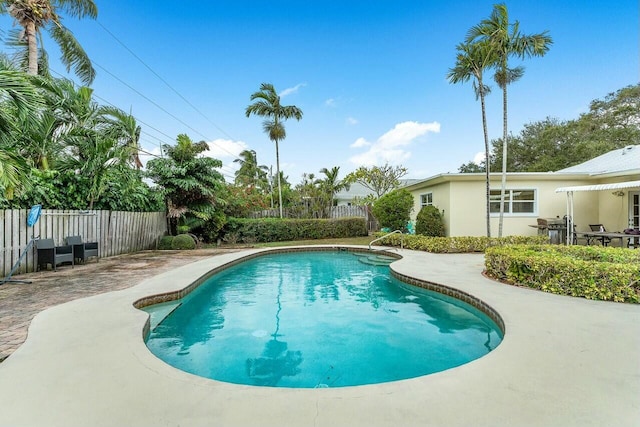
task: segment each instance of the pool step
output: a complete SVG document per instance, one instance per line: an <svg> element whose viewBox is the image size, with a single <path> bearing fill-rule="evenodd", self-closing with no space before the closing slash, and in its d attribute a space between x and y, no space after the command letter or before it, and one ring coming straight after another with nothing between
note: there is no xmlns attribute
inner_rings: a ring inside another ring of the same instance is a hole
<svg viewBox="0 0 640 427"><path fill-rule="evenodd" d="M387 266L392 263L396 259L394 258L375 255L364 258L366 257L361 257L360 256L359 261L365 264L379 266Z"/></svg>
<svg viewBox="0 0 640 427"><path fill-rule="evenodd" d="M181 301L172 301L158 304L142 308L150 315L150 330L152 331L170 314L177 308L181 305Z"/></svg>

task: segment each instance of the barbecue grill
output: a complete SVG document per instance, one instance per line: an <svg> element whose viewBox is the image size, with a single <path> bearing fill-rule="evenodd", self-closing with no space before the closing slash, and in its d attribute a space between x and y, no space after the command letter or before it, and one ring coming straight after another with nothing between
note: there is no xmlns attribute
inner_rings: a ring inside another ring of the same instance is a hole
<svg viewBox="0 0 640 427"><path fill-rule="evenodd" d="M538 235L548 235L551 244L562 244L566 242L566 235L567 231L566 222L566 218L561 218L558 217L554 218L538 218L537 221Z"/></svg>

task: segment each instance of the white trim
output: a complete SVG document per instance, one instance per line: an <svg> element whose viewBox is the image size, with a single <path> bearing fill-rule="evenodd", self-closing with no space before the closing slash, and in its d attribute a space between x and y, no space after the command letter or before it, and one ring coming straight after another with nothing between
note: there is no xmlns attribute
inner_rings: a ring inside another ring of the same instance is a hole
<svg viewBox="0 0 640 427"><path fill-rule="evenodd" d="M510 197L509 200L505 200L505 212L503 213L504 217L538 217L538 205L539 189L536 187L514 187L512 188L506 188L505 190L506 192L521 191L533 191L534 195L532 201L520 201L522 202L533 203L533 212L520 212L512 213L512 205L513 201ZM492 217L499 217L499 212L491 212L490 215ZM490 188L490 191L501 191L501 188ZM507 212L507 206L510 209ZM505 193L505 197L507 197L507 193ZM490 203L496 203L495 201Z"/></svg>
<svg viewBox="0 0 640 427"><path fill-rule="evenodd" d="M580 186L564 187L557 188L555 191L556 193L561 192L589 191L600 191L621 189L632 188L640 188L640 180L638 181L631 181L616 183L589 185Z"/></svg>
<svg viewBox="0 0 640 427"><path fill-rule="evenodd" d="M433 193L432 191L428 191L430 192L423 193L419 195L420 205L421 207L428 206L433 206ZM429 196L427 195L431 195L431 202L426 201L428 202L425 204L423 204L422 200L422 196Z"/></svg>

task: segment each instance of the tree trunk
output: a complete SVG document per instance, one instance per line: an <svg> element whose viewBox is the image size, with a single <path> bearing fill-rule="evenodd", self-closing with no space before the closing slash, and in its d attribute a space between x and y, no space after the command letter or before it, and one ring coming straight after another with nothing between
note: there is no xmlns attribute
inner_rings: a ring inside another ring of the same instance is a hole
<svg viewBox="0 0 640 427"><path fill-rule="evenodd" d="M498 237L503 237L503 227L504 209L506 186L507 155L507 85L505 81L503 92L503 144L502 167L501 192L500 203L499 228Z"/></svg>
<svg viewBox="0 0 640 427"><path fill-rule="evenodd" d="M37 37L36 30L34 22L28 22L25 28L28 46L28 74L33 75L38 75L38 56Z"/></svg>
<svg viewBox="0 0 640 427"><path fill-rule="evenodd" d="M279 203L279 213L281 220L283 217L283 205L282 200L281 181L280 177L279 156L279 150L278 141L276 138L275 142L276 150L276 156L277 178L278 189Z"/></svg>
<svg viewBox="0 0 640 427"><path fill-rule="evenodd" d="M490 204L490 165L489 142L486 114L485 99L482 80L479 78L480 95L484 138L485 152L485 166L486 188L486 219L487 237L491 237Z"/></svg>

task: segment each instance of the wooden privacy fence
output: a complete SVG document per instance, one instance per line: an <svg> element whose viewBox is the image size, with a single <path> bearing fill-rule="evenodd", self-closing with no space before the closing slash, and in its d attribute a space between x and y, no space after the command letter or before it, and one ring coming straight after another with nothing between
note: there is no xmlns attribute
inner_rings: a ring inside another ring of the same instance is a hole
<svg viewBox="0 0 640 427"><path fill-rule="evenodd" d="M18 260L32 238L53 238L56 245L63 245L66 237L80 235L85 242L98 241L100 258L147 249L155 248L158 238L164 235L167 229L165 212L82 211L74 210L42 210L40 218L33 227L29 227L27 221L29 210L25 209L0 210L0 247L2 251L0 255L0 276L5 277ZM27 252L15 274L35 271L36 250L33 248Z"/></svg>

